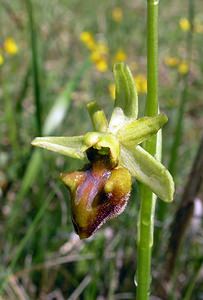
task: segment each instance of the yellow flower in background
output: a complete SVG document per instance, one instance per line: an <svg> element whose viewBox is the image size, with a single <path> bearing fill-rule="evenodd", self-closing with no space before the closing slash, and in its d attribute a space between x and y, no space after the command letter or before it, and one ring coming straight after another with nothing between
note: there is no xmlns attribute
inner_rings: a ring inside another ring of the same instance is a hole
<svg viewBox="0 0 203 300"><path fill-rule="evenodd" d="M7 38L6 38L4 42L3 47L6 52L11 55L15 55L18 51L18 47L14 39L10 37L9 37Z"/></svg>
<svg viewBox="0 0 203 300"><path fill-rule="evenodd" d="M91 61L95 62L94 63L98 62L101 58L101 53L98 51L96 50L92 52L90 56Z"/></svg>
<svg viewBox="0 0 203 300"><path fill-rule="evenodd" d="M181 60L178 58L171 56L169 56L164 59L164 62L167 66L176 68L181 75L184 75L188 73L189 71L189 66L187 62L183 60Z"/></svg>
<svg viewBox="0 0 203 300"><path fill-rule="evenodd" d="M92 33L91 33L87 31L83 31L85 32L81 32L80 36L80 40L84 43L89 50L93 50L95 48L95 44L96 44L93 36Z"/></svg>
<svg viewBox="0 0 203 300"><path fill-rule="evenodd" d="M4 62L4 59L2 55L0 53L0 64L1 66Z"/></svg>
<svg viewBox="0 0 203 300"><path fill-rule="evenodd" d="M105 59L101 59L95 63L95 66L98 71L104 73L102 72L106 72L108 69L108 65L106 60Z"/></svg>
<svg viewBox="0 0 203 300"><path fill-rule="evenodd" d="M121 8L119 7L115 7L114 9L113 7L112 14L112 19L116 22L118 23L122 21L123 17L123 12Z"/></svg>
<svg viewBox="0 0 203 300"><path fill-rule="evenodd" d="M191 24L187 18L181 18L179 22L180 27L183 31L187 31L186 32L192 29L192 28ZM195 20L194 24L194 28L193 28L195 33L203 33L203 23L198 20Z"/></svg>
<svg viewBox="0 0 203 300"><path fill-rule="evenodd" d="M94 64L96 68L99 72L103 72L107 71L108 67L108 63L107 62L109 49L106 43L102 42L96 42L91 32L85 31L80 34L80 39L86 46L90 51L90 58L91 60Z"/></svg>
<svg viewBox="0 0 203 300"><path fill-rule="evenodd" d="M99 44L95 44L95 48L94 49L91 53L90 57L93 62L96 62L102 59L106 58L107 54L108 54L109 50L106 44L104 43L97 43Z"/></svg>
<svg viewBox="0 0 203 300"><path fill-rule="evenodd" d="M175 67L179 64L180 60L177 58L172 56L168 56L166 57L165 57L164 61L165 65L169 66L170 67Z"/></svg>
<svg viewBox="0 0 203 300"><path fill-rule="evenodd" d="M115 64L116 63L118 62L122 62L126 61L127 57L126 53L121 49L119 49L114 56L113 60Z"/></svg>
<svg viewBox="0 0 203 300"><path fill-rule="evenodd" d="M97 43L96 42L94 50L91 53L90 58L95 65L96 69L100 72L104 72L107 71L108 67L107 58L109 50L107 45L105 43L101 42Z"/></svg>
<svg viewBox="0 0 203 300"><path fill-rule="evenodd" d="M135 83L137 90L138 93L141 93L146 94L147 92L147 81L146 77L142 74L139 74L134 77Z"/></svg>
<svg viewBox="0 0 203 300"><path fill-rule="evenodd" d="M186 32L190 30L191 29L191 25L188 19L186 18L181 18L179 21L179 25L181 29L181 30Z"/></svg>
<svg viewBox="0 0 203 300"><path fill-rule="evenodd" d="M115 100L115 84L111 83L111 85L110 83L108 87L109 93L110 95L113 100Z"/></svg>
<svg viewBox="0 0 203 300"><path fill-rule="evenodd" d="M189 71L189 67L188 63L183 61L184 62L181 62L178 66L178 72L182 75L186 75Z"/></svg>
<svg viewBox="0 0 203 300"><path fill-rule="evenodd" d="M96 51L100 52L103 56L104 55L108 54L109 50L107 45L105 45L107 44L103 42L99 42L97 43L95 49L96 47Z"/></svg>

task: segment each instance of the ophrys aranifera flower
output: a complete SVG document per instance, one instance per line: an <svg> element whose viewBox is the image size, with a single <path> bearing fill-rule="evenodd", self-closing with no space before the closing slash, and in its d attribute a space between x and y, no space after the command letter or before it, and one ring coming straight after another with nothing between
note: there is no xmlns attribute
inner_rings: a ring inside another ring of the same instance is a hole
<svg viewBox="0 0 203 300"><path fill-rule="evenodd" d="M167 122L167 118L163 113L153 117L145 117L137 119L138 113L138 99L135 85L133 77L128 67L122 63L114 65L114 72L116 92L115 106L109 122L107 120L104 111L100 109L95 102L90 102L87 107L95 130L84 135L69 137L40 137L33 140L32 144L61 154L80 159L86 159L90 162L85 165L83 170L70 173L65 173L61 174L62 181L68 186L71 196L72 218L75 229L81 238L86 238L90 236L105 222L121 213L124 209L130 196L131 186L131 177L135 177L139 181L148 186L158 197L167 202L173 201L174 185L171 175L163 165L140 146L140 144L157 132Z"/></svg>

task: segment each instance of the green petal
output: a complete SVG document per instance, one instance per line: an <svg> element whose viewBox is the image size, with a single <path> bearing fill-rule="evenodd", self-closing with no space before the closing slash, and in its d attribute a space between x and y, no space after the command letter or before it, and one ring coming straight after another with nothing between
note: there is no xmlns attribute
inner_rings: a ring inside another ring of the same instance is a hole
<svg viewBox="0 0 203 300"><path fill-rule="evenodd" d="M83 140L83 136L76 136L74 137L39 137L35 138L32 142L32 145L35 146L47 149L48 150L56 152L64 155L69 156L74 158L83 159L85 158L85 156L83 148L84 145Z"/></svg>
<svg viewBox="0 0 203 300"><path fill-rule="evenodd" d="M138 146L134 148L128 149L122 146L121 149L121 165L129 170L134 177L139 181L143 183L151 189L153 193L154 193L161 199L166 202L170 202L173 200L174 188L174 183L172 177L166 168L152 156L142 148L143 147Z"/></svg>
<svg viewBox="0 0 203 300"><path fill-rule="evenodd" d="M129 68L126 64L122 63L117 63L116 65L115 63L113 70L115 81L116 88L116 92L115 107L119 107L123 109L124 113L127 117L132 117L137 118L138 112L138 98L136 89L134 79Z"/></svg>
<svg viewBox="0 0 203 300"><path fill-rule="evenodd" d="M88 102L87 107L88 111L95 131L102 132L106 132L107 130L108 124L104 111L100 109L100 108L96 102L93 101L89 103Z"/></svg>
<svg viewBox="0 0 203 300"><path fill-rule="evenodd" d="M161 127L166 123L168 119L167 119L166 115L162 114L160 114L154 117L144 117L137 120L134 120L126 124L117 132L117 136L122 144L127 147L132 146L134 146L141 143L150 137L154 134L156 134Z"/></svg>
<svg viewBox="0 0 203 300"><path fill-rule="evenodd" d="M114 109L109 123L108 132L113 133L115 136L121 127L122 128L125 124L129 123L132 119L125 116L123 110L121 108L117 107L115 108Z"/></svg>

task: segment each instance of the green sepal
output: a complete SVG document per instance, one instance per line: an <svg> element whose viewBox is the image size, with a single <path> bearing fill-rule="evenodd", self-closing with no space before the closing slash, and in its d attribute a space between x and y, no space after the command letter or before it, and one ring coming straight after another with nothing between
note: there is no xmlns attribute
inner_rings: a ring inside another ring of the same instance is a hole
<svg viewBox="0 0 203 300"><path fill-rule="evenodd" d="M160 128L168 121L167 116L163 114L160 114L154 117L144 117L137 120L133 120L122 126L122 128L117 132L117 136L120 142L126 147L138 145L149 138L153 135L157 133Z"/></svg>
<svg viewBox="0 0 203 300"><path fill-rule="evenodd" d="M138 99L137 92L133 76L128 66L124 63L117 63L116 65L115 63L113 70L115 80L116 92L115 90L116 95L115 100L115 107L119 107L123 109L124 114L128 117L130 117L137 118L138 112Z"/></svg>
<svg viewBox="0 0 203 300"><path fill-rule="evenodd" d="M133 148L128 149L121 145L121 165L129 170L132 176L133 176L139 181L143 183L151 189L153 193L154 193L161 199L166 202L170 202L173 200L174 188L174 183L171 175L168 171L163 165L147 152L140 146Z"/></svg>
<svg viewBox="0 0 203 300"><path fill-rule="evenodd" d="M44 148L51 151L59 153L63 155L69 156L73 158L82 159L86 158L85 157L84 150L83 136L76 136L72 137L38 137L33 140L31 144L38 147Z"/></svg>

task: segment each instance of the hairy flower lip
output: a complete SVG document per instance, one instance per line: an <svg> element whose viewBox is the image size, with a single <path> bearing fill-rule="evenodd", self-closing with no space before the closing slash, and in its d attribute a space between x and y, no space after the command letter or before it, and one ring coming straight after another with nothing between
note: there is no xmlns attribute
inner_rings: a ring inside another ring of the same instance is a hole
<svg viewBox="0 0 203 300"><path fill-rule="evenodd" d="M122 199L122 203L116 205L114 204L109 205L109 207L104 207L106 208L102 210L102 214L101 215L96 217L94 221L89 223L88 227L80 227L75 220L73 216L72 218L72 221L77 234L79 235L80 239L85 239L90 237L96 233L99 228L103 225L109 220L114 218L121 214L125 209L127 205L128 201L130 197L131 193L130 192Z"/></svg>
<svg viewBox="0 0 203 300"><path fill-rule="evenodd" d="M72 219L75 230L81 239L90 237L94 233L108 220L115 217L121 213L122 213L126 206L130 196L131 184L131 176L128 170L119 166L112 168L109 167L104 158L100 154L100 160L97 160L89 164L84 171L78 171L70 173L63 173L59 176L69 189L71 197L71 203Z"/></svg>
<svg viewBox="0 0 203 300"><path fill-rule="evenodd" d="M116 204L112 202L111 204L110 200L111 201L110 197L108 200L110 205L103 206L98 215L95 216L95 218L91 218L91 220L89 220L89 224L85 227L81 226L77 223L77 219L78 218L73 215L72 217L72 221L77 234L79 235L80 239L85 239L90 237L94 234L95 234L97 230L109 220L114 218L121 214L125 209L131 194L129 191L129 193L125 195L122 199L120 199L119 203Z"/></svg>

